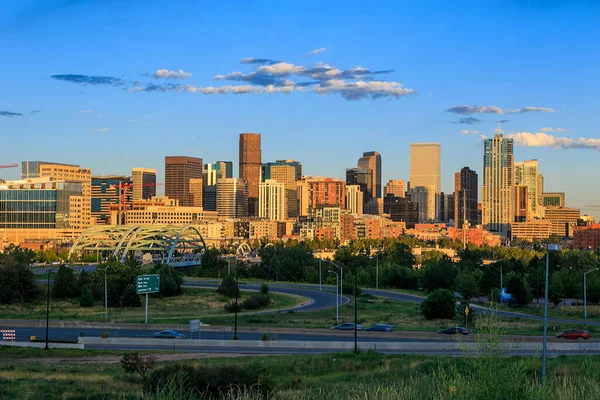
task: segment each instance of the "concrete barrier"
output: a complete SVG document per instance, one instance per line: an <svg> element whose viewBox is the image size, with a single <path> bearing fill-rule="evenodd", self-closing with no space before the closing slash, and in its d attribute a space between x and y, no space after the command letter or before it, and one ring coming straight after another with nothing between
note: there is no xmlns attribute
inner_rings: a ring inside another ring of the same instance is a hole
<svg viewBox="0 0 600 400"><path fill-rule="evenodd" d="M41 342L0 342L0 347L19 347L40 348L45 348L45 343ZM85 345L82 343L51 343L50 341L49 346L50 349L84 349Z"/></svg>

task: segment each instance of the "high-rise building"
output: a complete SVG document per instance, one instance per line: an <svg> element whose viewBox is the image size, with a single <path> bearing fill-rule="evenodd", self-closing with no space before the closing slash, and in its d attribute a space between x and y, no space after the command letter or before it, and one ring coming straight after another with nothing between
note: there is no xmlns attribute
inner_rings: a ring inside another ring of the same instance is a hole
<svg viewBox="0 0 600 400"><path fill-rule="evenodd" d="M545 210L545 219L551 221L552 225L552 233L560 237L573 237L573 229L577 224L577 223L580 218L580 210L578 209L566 207L548 206Z"/></svg>
<svg viewBox="0 0 600 400"><path fill-rule="evenodd" d="M261 135L256 133L241 133L239 139L239 178L247 181L248 189L248 211L250 216L257 216L258 186L261 180L262 157L261 154Z"/></svg>
<svg viewBox="0 0 600 400"><path fill-rule="evenodd" d="M410 185L412 189L418 186L433 186L436 194L441 193L441 145L438 143L412 143L410 146Z"/></svg>
<svg viewBox="0 0 600 400"><path fill-rule="evenodd" d="M451 221L455 221L455 212L454 208L455 208L454 194L449 194L442 192L440 195L440 204L439 211L440 209L440 214L439 218L441 223L450 223ZM474 226L476 221L475 220L473 224Z"/></svg>
<svg viewBox="0 0 600 400"><path fill-rule="evenodd" d="M561 207L565 206L565 193L563 192L557 192L553 193L543 193L542 196L542 206L546 207L551 206Z"/></svg>
<svg viewBox="0 0 600 400"><path fill-rule="evenodd" d="M298 181L298 192L301 215L307 215L311 209L315 209L320 206L335 206L345 209L345 186L345 182L339 179L322 177L303 177L302 181Z"/></svg>
<svg viewBox="0 0 600 400"><path fill-rule="evenodd" d="M203 209L206 211L217 211L217 184L209 186L203 186Z"/></svg>
<svg viewBox="0 0 600 400"><path fill-rule="evenodd" d="M405 197L406 188L406 184L404 180L389 180L384 189L384 197L390 195L390 194L396 197Z"/></svg>
<svg viewBox="0 0 600 400"><path fill-rule="evenodd" d="M477 225L478 184L478 176L476 172L467 167L463 167L460 172L455 173L454 190L454 215L455 227L463 229L466 221L471 226Z"/></svg>
<svg viewBox="0 0 600 400"><path fill-rule="evenodd" d="M205 186L209 186L216 185L218 179L226 178L226 173L225 169L222 169L222 164L218 163L211 164L204 164L203 173L203 180Z"/></svg>
<svg viewBox="0 0 600 400"><path fill-rule="evenodd" d="M192 207L203 207L203 195L204 189L203 178L191 178L189 181L189 189L192 203Z"/></svg>
<svg viewBox="0 0 600 400"><path fill-rule="evenodd" d="M381 155L375 151L371 151L369 152L364 152L362 157L357 161L357 167L361 169L366 169L371 171L371 182L367 190L363 190L366 196L367 191L370 197L378 198L382 198L382 164ZM366 202L368 199L364 198Z"/></svg>
<svg viewBox="0 0 600 400"><path fill-rule="evenodd" d="M395 197L389 206L390 219L395 222L405 222L407 228L414 228L415 224L419 222L419 208L418 204L413 202L406 198Z"/></svg>
<svg viewBox="0 0 600 400"><path fill-rule="evenodd" d="M0 184L0 229L49 229L81 227L83 225L82 188L83 184L79 181L60 180L49 177L40 177L14 181L8 181Z"/></svg>
<svg viewBox="0 0 600 400"><path fill-rule="evenodd" d="M203 165L202 158L198 158L185 156L167 156L165 159L165 195L171 199L175 199L179 201L180 206L193 206L193 197L190 191L190 179L202 178L203 170Z"/></svg>
<svg viewBox="0 0 600 400"><path fill-rule="evenodd" d="M505 237L509 237L510 229L510 225L514 220L514 170L513 139L508 138L504 138L502 134L498 132L493 138L484 140L484 154L483 159L484 175L482 195L482 223L485 229L491 232L500 233Z"/></svg>
<svg viewBox="0 0 600 400"><path fill-rule="evenodd" d="M77 181L82 183L82 197L81 201L82 207L81 226L71 226L74 228L80 228L89 226L92 222L91 213L91 181L92 173L91 169L82 168L78 165L66 164L41 161L24 161L22 164L22 179L41 177L53 178L57 180L62 180Z"/></svg>
<svg viewBox="0 0 600 400"><path fill-rule="evenodd" d="M285 196L286 214L288 218L295 218L299 216L298 211L297 182L301 177L301 163L291 160L276 160L278 161L263 164L262 169L262 177L263 181L270 179L272 179L285 185Z"/></svg>
<svg viewBox="0 0 600 400"><path fill-rule="evenodd" d="M354 168L350 169L346 169L346 185L358 185L360 189L363 194L363 200L366 204L370 199L374 197L373 188L373 170L366 168Z"/></svg>
<svg viewBox="0 0 600 400"><path fill-rule="evenodd" d="M248 216L248 201L247 192L248 188L247 183L245 180L234 178L222 178L217 183L217 211L220 217L229 218L239 218Z"/></svg>
<svg viewBox="0 0 600 400"><path fill-rule="evenodd" d="M436 217L436 199L435 186L431 185L425 186L419 186L411 188L411 201L418 204L419 210L419 222L427 222L434 221Z"/></svg>
<svg viewBox="0 0 600 400"><path fill-rule="evenodd" d="M527 189L527 201L526 205L527 209L527 214L529 218L541 218L543 215L539 202L542 191L543 180L538 172L538 160L527 160L523 162L514 162L514 185L528 188Z"/></svg>
<svg viewBox="0 0 600 400"><path fill-rule="evenodd" d="M363 203L364 205L363 197L363 193L359 185L346 185L346 209L352 214L359 214L357 215L363 214Z"/></svg>
<svg viewBox="0 0 600 400"><path fill-rule="evenodd" d="M260 218L264 218L276 221L282 221L286 219L285 208L285 184L272 179L268 179L259 184L259 196L258 215Z"/></svg>
<svg viewBox="0 0 600 400"><path fill-rule="evenodd" d="M91 196L91 214L96 224L104 224L119 225L123 224L123 212L128 209L132 200L132 180L129 176L108 175L92 177L91 186L92 191ZM116 222L110 219L111 215L110 211L112 205L115 205L120 213L118 213Z"/></svg>
<svg viewBox="0 0 600 400"><path fill-rule="evenodd" d="M132 168L132 182L133 186L132 191L132 199L133 201L145 199L150 199L154 196L156 196L156 170L149 168Z"/></svg>
<svg viewBox="0 0 600 400"><path fill-rule="evenodd" d="M233 162L229 161L216 161L218 162L214 163L219 165L219 170L221 171L223 179L224 178L232 178L233 176Z"/></svg>

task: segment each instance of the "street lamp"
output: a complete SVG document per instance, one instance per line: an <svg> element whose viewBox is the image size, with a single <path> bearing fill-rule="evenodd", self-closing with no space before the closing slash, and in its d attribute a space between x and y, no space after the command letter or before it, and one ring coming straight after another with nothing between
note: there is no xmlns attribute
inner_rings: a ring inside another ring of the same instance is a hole
<svg viewBox="0 0 600 400"><path fill-rule="evenodd" d="M234 335L233 340L238 340L237 331L238 310L238 302L239 282L239 277L238 270L239 270L238 266L237 257L236 258L236 288L235 292L236 296L235 301L235 308Z"/></svg>
<svg viewBox="0 0 600 400"><path fill-rule="evenodd" d="M340 289L339 294L340 298L341 298L343 294L342 290L343 284L343 269L342 267L327 259L325 259L323 260L331 264L340 270Z"/></svg>
<svg viewBox="0 0 600 400"><path fill-rule="evenodd" d="M547 342L547 311L548 299L549 265L549 255L551 251L558 251L562 250L561 245L552 244L548 244L547 249L546 260L545 283L545 292L544 309L543 338L542 361L542 385L544 384L546 375L546 364Z"/></svg>
<svg viewBox="0 0 600 400"><path fill-rule="evenodd" d="M379 274L378 271L378 253L376 253L376 289L378 289ZM373 257L371 256L369 256L369 258L371 261Z"/></svg>
<svg viewBox="0 0 600 400"><path fill-rule="evenodd" d="M587 323L587 295L586 290L587 286L586 281L586 275L591 272L600 270L598 269L600 268L594 268L584 273L584 322Z"/></svg>
<svg viewBox="0 0 600 400"><path fill-rule="evenodd" d="M105 291L105 321L108 321L108 310L107 291L107 272L110 267L110 265L107 265L104 271Z"/></svg>
<svg viewBox="0 0 600 400"><path fill-rule="evenodd" d="M332 273L336 275L336 325L339 325L339 304L338 287L339 283L338 282L339 278L339 274L336 271L328 270L329 273Z"/></svg>
<svg viewBox="0 0 600 400"><path fill-rule="evenodd" d="M54 267L52 268L46 269L47 275L47 298L46 329L45 346L45 350L49 350L49 313L50 291L50 272L55 269L60 267Z"/></svg>

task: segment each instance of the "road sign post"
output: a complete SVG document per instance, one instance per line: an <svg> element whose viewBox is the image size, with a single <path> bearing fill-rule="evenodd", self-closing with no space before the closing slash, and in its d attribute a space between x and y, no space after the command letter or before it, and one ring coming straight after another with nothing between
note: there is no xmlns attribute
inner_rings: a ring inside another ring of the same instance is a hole
<svg viewBox="0 0 600 400"><path fill-rule="evenodd" d="M159 292L160 288L160 275L156 274L154 275L145 275L137 276L136 281L136 292L139 296L139 294L146 294L145 317L145 324L149 323L148 322L148 293L155 293Z"/></svg>
<svg viewBox="0 0 600 400"><path fill-rule="evenodd" d="M468 321L469 307L467 304L465 307L465 328L468 329Z"/></svg>
<svg viewBox="0 0 600 400"><path fill-rule="evenodd" d="M198 339L200 339L200 320L191 320L189 321L190 339L192 339L192 335L194 332L198 332Z"/></svg>

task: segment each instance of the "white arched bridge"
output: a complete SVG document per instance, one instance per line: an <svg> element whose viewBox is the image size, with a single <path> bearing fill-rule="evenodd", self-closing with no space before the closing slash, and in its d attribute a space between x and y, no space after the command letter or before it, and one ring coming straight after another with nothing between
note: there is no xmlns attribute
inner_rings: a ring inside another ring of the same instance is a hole
<svg viewBox="0 0 600 400"><path fill-rule="evenodd" d="M69 258L73 253L111 252L116 259L124 262L129 252L136 252L151 253L153 258L157 257L159 261L177 267L184 267L200 265L202 255L206 249L206 244L199 230L193 225L94 225L84 230L69 251Z"/></svg>

